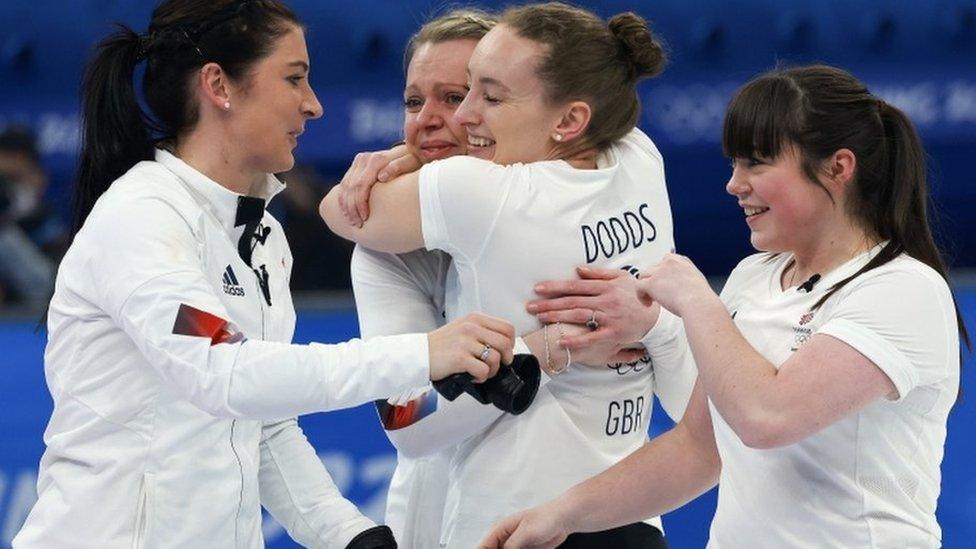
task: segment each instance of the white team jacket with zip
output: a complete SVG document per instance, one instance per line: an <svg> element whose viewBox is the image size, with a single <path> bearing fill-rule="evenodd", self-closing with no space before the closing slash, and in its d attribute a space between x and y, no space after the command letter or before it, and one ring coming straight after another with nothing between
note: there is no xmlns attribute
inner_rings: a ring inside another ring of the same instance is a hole
<svg viewBox="0 0 976 549"><path fill-rule="evenodd" d="M271 229L263 243L255 242L251 266L241 260L237 244L244 227L235 226L238 197L167 152L157 150L155 162L141 162L116 181L99 200L61 264L49 313L45 371L55 407L44 437L47 448L41 460L38 483L39 498L13 544L17 548L57 548L262 547L260 506L266 506L295 540L309 547L344 547L357 533L374 525L340 495L293 417L305 413L347 407L428 384L428 343L425 335L394 336L332 345L290 345L296 319L288 288L292 258L280 224L265 211L261 224ZM268 200L284 186L270 175L265 187L252 193ZM258 280L267 271L267 298Z"/></svg>

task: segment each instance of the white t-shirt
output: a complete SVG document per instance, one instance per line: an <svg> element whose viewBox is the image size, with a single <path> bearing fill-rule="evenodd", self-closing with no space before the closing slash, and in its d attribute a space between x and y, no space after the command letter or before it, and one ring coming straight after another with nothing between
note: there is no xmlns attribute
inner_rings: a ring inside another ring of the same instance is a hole
<svg viewBox="0 0 976 549"><path fill-rule="evenodd" d="M364 339L378 336L431 331L444 324L443 310L445 282L451 258L443 252L420 250L404 254L392 254L377 252L357 245L351 259L351 277L356 300L361 335ZM427 455L411 457L398 452L397 465L390 482L384 521L393 531L399 546L405 549L437 547L448 480L446 473L454 450L453 446ZM409 395L425 401L438 399L431 386L428 393ZM381 419L388 418L393 403L377 403L381 413ZM384 428L391 429L403 428L384 420ZM419 413L409 419L415 421L423 419Z"/></svg>
<svg viewBox="0 0 976 549"><path fill-rule="evenodd" d="M825 275L810 292L780 288L781 273L793 256L760 254L744 259L730 276L721 296L749 344L775 365L783 364L812 334L822 333L837 338L865 355L890 378L899 392L896 400L882 399L795 444L763 451L745 446L712 405L711 409L717 445L722 461L718 506L711 530L709 547L870 547L874 548L939 547L942 533L935 517L947 419L959 387L959 340L952 298L946 282L932 269L905 254L850 281L815 312L810 309L834 284L858 271L881 248L877 247Z"/></svg>
<svg viewBox="0 0 976 549"><path fill-rule="evenodd" d="M602 157L597 170L579 170L560 160L505 166L470 157L457 157L425 165L420 172L421 215L426 248L444 250L454 258L447 286L447 318L453 319L475 310L512 321L518 333L527 333L542 327L525 309L525 303L534 298L533 285L540 280L574 278L577 264L629 270L656 262L673 249L673 230L661 156L647 136L636 130L612 146ZM541 388L532 406L520 416L503 415L483 431L461 443L453 461L441 546L467 548L475 546L495 521L511 513L542 502L610 466L640 447L646 440L655 375L682 375L689 393L695 373L655 371L647 362L625 367L597 369L574 366Z"/></svg>

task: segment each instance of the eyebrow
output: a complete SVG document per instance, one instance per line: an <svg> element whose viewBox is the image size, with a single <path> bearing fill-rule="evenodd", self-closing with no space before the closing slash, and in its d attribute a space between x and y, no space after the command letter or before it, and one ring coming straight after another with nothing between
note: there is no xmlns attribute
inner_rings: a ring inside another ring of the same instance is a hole
<svg viewBox="0 0 976 549"><path fill-rule="evenodd" d="M509 92L511 89L498 80L490 77L479 77L479 82L483 84L487 84L497 86L503 89L503 91Z"/></svg>
<svg viewBox="0 0 976 549"><path fill-rule="evenodd" d="M303 61L294 61L290 63L289 62L288 67L299 67L303 69L304 71L308 72L309 70L309 64Z"/></svg>
<svg viewBox="0 0 976 549"><path fill-rule="evenodd" d="M459 88L465 88L467 84L463 82L439 82L434 84L433 88L435 92L441 92L446 88L450 89ZM404 92L411 91L419 91L419 87L415 84L410 84L404 87Z"/></svg>

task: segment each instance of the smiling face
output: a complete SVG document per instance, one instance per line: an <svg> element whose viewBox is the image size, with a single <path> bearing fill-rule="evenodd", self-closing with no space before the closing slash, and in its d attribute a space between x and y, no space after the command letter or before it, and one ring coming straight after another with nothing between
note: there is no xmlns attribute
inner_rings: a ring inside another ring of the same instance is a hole
<svg viewBox="0 0 976 549"><path fill-rule="evenodd" d="M454 116L466 129L468 137L468 154L502 164L539 161L550 158L556 145L552 138L562 114L560 108L548 104L545 87L536 72L547 46L521 37L505 25L499 25L490 31L477 45L469 63L470 91Z"/></svg>
<svg viewBox="0 0 976 549"><path fill-rule="evenodd" d="M785 148L778 157L772 159L750 158L733 158L733 173L726 187L727 192L736 197L745 214L747 223L751 231L750 242L758 250L776 253L803 250L818 242L833 229L832 225L839 221L839 204L835 205L824 188L809 180L803 172L798 154L794 147Z"/></svg>
<svg viewBox="0 0 976 549"><path fill-rule="evenodd" d="M453 115L467 94L467 64L477 44L477 40L462 39L433 43L423 43L416 50L408 65L404 98L405 111L404 128L405 141L409 151L425 163L467 152L467 137L463 126L454 119Z"/></svg>
<svg viewBox="0 0 976 549"><path fill-rule="evenodd" d="M236 147L243 149L243 161L248 169L260 173L277 173L289 170L294 164L293 151L308 119L321 117L323 111L308 81L309 61L303 30L293 25L288 32L278 38L271 53L256 63L243 83L236 85L231 95L233 117L229 131Z"/></svg>

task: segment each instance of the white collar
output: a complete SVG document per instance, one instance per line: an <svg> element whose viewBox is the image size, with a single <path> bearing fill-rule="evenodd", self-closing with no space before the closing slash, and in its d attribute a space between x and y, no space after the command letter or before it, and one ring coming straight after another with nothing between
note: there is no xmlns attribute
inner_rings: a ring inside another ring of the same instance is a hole
<svg viewBox="0 0 976 549"><path fill-rule="evenodd" d="M239 198L244 195L234 192L206 176L170 152L156 148L155 153L155 160L176 175L195 194L201 197L214 215L229 233L234 231ZM274 175L268 174L265 183L254 196L269 201L286 187L284 183L277 179Z"/></svg>

